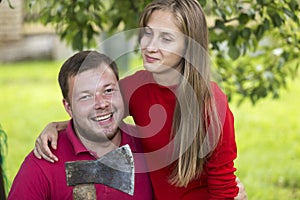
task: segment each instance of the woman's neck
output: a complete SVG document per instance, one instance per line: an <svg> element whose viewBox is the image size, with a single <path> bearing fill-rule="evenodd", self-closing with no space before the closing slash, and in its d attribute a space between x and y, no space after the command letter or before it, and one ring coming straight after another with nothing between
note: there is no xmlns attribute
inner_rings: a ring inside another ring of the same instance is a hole
<svg viewBox="0 0 300 200"><path fill-rule="evenodd" d="M157 84L164 86L169 86L178 85L180 81L180 78L182 75L179 70L171 68L170 69L161 73L152 73L154 79Z"/></svg>

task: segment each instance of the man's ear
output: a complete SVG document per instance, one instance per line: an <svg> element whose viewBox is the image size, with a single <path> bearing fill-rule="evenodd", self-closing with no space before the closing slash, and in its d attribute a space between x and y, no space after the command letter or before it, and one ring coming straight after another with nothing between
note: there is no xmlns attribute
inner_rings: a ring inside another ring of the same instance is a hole
<svg viewBox="0 0 300 200"><path fill-rule="evenodd" d="M66 111L69 115L72 119L72 112L71 105L68 100L64 99L62 101Z"/></svg>

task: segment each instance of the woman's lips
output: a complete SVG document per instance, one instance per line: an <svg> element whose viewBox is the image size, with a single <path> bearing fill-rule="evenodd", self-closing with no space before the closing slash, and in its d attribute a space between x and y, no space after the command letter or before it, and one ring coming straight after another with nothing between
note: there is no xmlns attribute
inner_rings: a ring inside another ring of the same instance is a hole
<svg viewBox="0 0 300 200"><path fill-rule="evenodd" d="M145 54L145 58L146 62L151 63L157 62L159 59L157 58L146 55Z"/></svg>

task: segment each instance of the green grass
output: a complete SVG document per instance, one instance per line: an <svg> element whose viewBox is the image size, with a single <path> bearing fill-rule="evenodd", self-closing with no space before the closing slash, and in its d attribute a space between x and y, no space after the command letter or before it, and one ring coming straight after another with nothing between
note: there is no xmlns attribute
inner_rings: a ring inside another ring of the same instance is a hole
<svg viewBox="0 0 300 200"><path fill-rule="evenodd" d="M7 64L1 64L0 71L0 89L1 93L0 104L0 108L1 112L0 117L0 122L3 128L6 132L8 136L8 146L5 164L5 169L9 182L9 187L24 158L34 146L35 139L42 129L49 121L67 119L67 116L61 103L61 96L58 84L56 79L60 65L60 62L27 62L29 63Z"/></svg>
<svg viewBox="0 0 300 200"><path fill-rule="evenodd" d="M236 136L238 148L238 159L236 160L237 174L245 186L250 200L258 200L262 199L267 200L300 199L300 145L298 144L300 140L300 127L299 118L300 110L298 103L300 96L300 80L290 83L288 91L282 91L280 100L275 100L265 99L253 107L250 103L244 103L241 107L237 107L231 102L231 107L235 116L236 132ZM9 182L9 187L24 158L34 146L35 139L47 123L51 121L64 120L69 118L65 112L61 102L61 93L56 79L61 63L62 62L28 62L13 64L0 64L0 89L1 93L0 104L0 122L8 137L8 149L5 162L5 169Z"/></svg>
<svg viewBox="0 0 300 200"><path fill-rule="evenodd" d="M300 148L299 144L300 138L300 123L299 119L300 109L298 104L300 97L300 80L296 80L295 82L291 82L287 91L283 91L279 100L272 100L268 99L260 102L254 107L247 103L241 107L231 106L235 116L236 128L236 133L239 155L236 164L238 171L238 175L246 186L250 199L262 199L266 200L270 199L300 199Z"/></svg>

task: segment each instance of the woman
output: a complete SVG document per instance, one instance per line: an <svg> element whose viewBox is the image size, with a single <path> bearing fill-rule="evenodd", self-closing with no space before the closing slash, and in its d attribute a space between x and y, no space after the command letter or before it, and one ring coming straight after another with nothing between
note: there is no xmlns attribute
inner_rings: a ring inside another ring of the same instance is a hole
<svg viewBox="0 0 300 200"><path fill-rule="evenodd" d="M233 116L230 110L225 96L216 84L210 81L210 72L208 60L208 33L205 16L202 9L196 0L160 0L152 3L147 6L141 16L139 38L145 70L140 71L122 80L121 84L125 102L129 113L133 118L140 131L142 142L145 152L156 199L232 199L237 196L239 190L236 181L234 162L237 153L234 132ZM55 149L57 135L53 129L61 129L65 127L65 123L53 123L49 124L37 140L35 152L38 157L42 156L50 160L54 158L47 146L49 139Z"/></svg>

